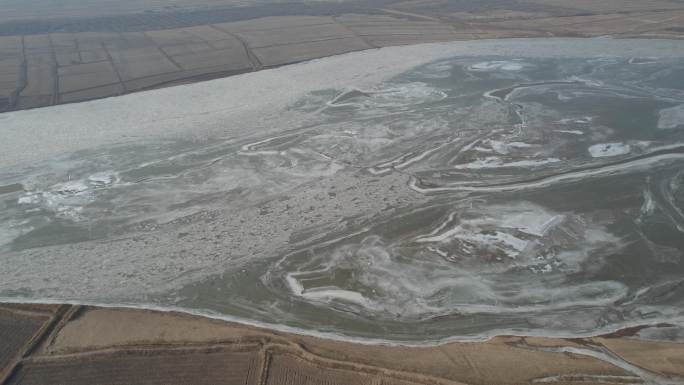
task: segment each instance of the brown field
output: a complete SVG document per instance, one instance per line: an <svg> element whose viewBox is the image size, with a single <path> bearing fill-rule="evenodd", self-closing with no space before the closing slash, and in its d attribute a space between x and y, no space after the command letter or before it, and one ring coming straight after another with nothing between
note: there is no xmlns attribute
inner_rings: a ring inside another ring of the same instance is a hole
<svg viewBox="0 0 684 385"><path fill-rule="evenodd" d="M46 327L58 308L53 306L0 304L0 385L4 378L9 374L13 367L21 358L25 354L31 349L38 340L37 336L46 331Z"/></svg>
<svg viewBox="0 0 684 385"><path fill-rule="evenodd" d="M386 46L446 41L491 38L563 36L588 37L606 35L621 37L679 38L684 34L684 2L673 0L640 1L634 0L482 0L446 0L380 1L255 5L237 8L231 6L246 3L237 0L228 4L212 0L198 0L194 3L142 1L102 2L101 6L88 8L85 2L65 1L57 11L49 1L32 10L14 0L5 5L0 21L0 112L94 99L152 88L225 76L348 52Z"/></svg>
<svg viewBox="0 0 684 385"><path fill-rule="evenodd" d="M265 382L268 385L311 385L328 384L332 385L343 384L374 385L418 385L418 383L405 381L400 379L391 379L376 375L356 371L333 368L321 366L293 355L284 353L274 355L271 359L267 376Z"/></svg>
<svg viewBox="0 0 684 385"><path fill-rule="evenodd" d="M0 365L7 367L5 380L0 377L1 385L84 384L229 384L314 385L521 384L552 382L560 384L589 384L646 383L654 379L660 383L675 383L684 380L684 344L648 341L630 337L635 331L628 330L609 336L569 340L561 339L501 336L485 342L450 343L429 347L413 347L366 345L295 335L182 314L130 309L107 309L72 306L37 308L2 306L5 316L18 317L56 315L49 324L55 327L42 327L35 337L31 332L20 333L26 325L14 322L0 324L1 336L13 336L15 350L0 357ZM615 359L595 357L598 352ZM576 349L570 353L561 349Z"/></svg>
<svg viewBox="0 0 684 385"><path fill-rule="evenodd" d="M36 333L42 324L40 321L28 318L23 318L6 314L0 314L0 341L3 341L0 345L0 370L3 370L5 365L18 354L25 342L27 340Z"/></svg>
<svg viewBox="0 0 684 385"><path fill-rule="evenodd" d="M69 357L56 359L28 361L23 363L7 383L31 385L48 384L166 384L199 384L256 385L257 371L260 366L256 348L252 351L232 351L219 348L215 349L155 350L151 349L131 350L124 353L95 353L84 357Z"/></svg>

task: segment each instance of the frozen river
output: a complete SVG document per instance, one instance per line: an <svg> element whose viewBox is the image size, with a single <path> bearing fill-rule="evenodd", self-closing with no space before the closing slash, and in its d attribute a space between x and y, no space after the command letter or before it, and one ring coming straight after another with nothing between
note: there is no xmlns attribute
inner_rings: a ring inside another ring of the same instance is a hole
<svg viewBox="0 0 684 385"><path fill-rule="evenodd" d="M0 296L14 300L46 300L175 308L239 320L353 337L414 342L504 334L590 335L630 325L670 322L669 335L677 337L684 315L684 42L663 41L551 39L467 42L392 48L351 54L253 74L92 102L1 115L0 174Z"/></svg>

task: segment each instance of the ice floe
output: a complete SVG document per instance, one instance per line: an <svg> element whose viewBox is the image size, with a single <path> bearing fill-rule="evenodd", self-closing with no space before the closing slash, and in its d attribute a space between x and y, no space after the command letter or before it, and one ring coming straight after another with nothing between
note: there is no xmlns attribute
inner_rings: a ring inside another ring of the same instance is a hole
<svg viewBox="0 0 684 385"><path fill-rule="evenodd" d="M469 163L455 165L454 168L465 169L486 169L512 167L518 168L529 167L537 167L549 164L562 161L558 158L532 159L516 160L507 162L500 158L491 156L493 157L487 157L483 159L478 159Z"/></svg>
<svg viewBox="0 0 684 385"><path fill-rule="evenodd" d="M510 71L514 72L535 67L530 64L523 61L509 60L496 60L494 61L487 61L474 64L467 67L468 70L473 71L480 71L484 72L495 71Z"/></svg>
<svg viewBox="0 0 684 385"><path fill-rule="evenodd" d="M680 128L684 127L684 104L677 106L659 110L658 129L671 129Z"/></svg>
<svg viewBox="0 0 684 385"><path fill-rule="evenodd" d="M52 212L57 216L73 220L81 220L81 214L85 206L94 201L97 190L106 188L111 186L118 181L118 177L116 173L112 172L99 172L78 180L73 180L55 184L44 190L37 189L27 191L16 200L19 205L27 206L28 210L38 208Z"/></svg>
<svg viewBox="0 0 684 385"><path fill-rule="evenodd" d="M607 143L595 144L589 147L588 151L591 156L595 158L604 157L609 157L623 155L631 153L631 145L624 143L616 142L614 143Z"/></svg>

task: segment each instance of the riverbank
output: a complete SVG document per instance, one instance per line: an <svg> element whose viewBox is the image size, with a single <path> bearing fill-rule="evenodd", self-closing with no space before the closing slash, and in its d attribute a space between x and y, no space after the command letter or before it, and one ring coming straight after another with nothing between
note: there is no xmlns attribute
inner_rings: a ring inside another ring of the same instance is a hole
<svg viewBox="0 0 684 385"><path fill-rule="evenodd" d="M662 0L645 4L607 0L571 3L552 0L469 2L458 2L436 6L429 1L398 2L388 1L263 4L236 7L207 0L186 9L178 8L179 4L161 9L153 2L112 2L106 6L90 6L81 2L62 4L56 9L48 2L28 7L20 2L9 4L0 19L0 112L34 108L102 98L145 90L218 78L350 52L392 46L451 41L535 37L554 37L681 38L684 6L672 0Z"/></svg>
<svg viewBox="0 0 684 385"><path fill-rule="evenodd" d="M639 328L592 338L563 339L503 336L480 342L454 342L432 347L409 347L356 344L278 332L185 314L137 309L87 307L68 305L28 305L2 304L0 308L0 332L5 343L0 352L0 384L112 384L117 383L144 384L320 384L522 384L548 382L560 384L581 383L632 383L675 384L684 382L684 344L638 339Z"/></svg>

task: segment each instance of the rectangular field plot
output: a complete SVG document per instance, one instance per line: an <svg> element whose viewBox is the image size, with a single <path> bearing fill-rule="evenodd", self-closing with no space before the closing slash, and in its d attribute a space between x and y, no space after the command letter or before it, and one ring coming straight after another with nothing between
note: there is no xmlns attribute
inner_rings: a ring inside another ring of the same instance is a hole
<svg viewBox="0 0 684 385"><path fill-rule="evenodd" d="M47 319L32 318L15 315L9 312L4 311L0 309L0 372L17 356L24 346L39 329Z"/></svg>
<svg viewBox="0 0 684 385"><path fill-rule="evenodd" d="M280 65L333 55L372 48L362 40L353 36L352 38L346 38L282 45L253 49L254 53L263 65L268 66Z"/></svg>
<svg viewBox="0 0 684 385"><path fill-rule="evenodd" d="M335 38L352 37L353 33L343 26L336 23L331 23L327 24L323 24L291 27L274 30L260 30L240 32L239 35L243 37L247 43L252 48L256 48L286 44L310 42Z"/></svg>
<svg viewBox="0 0 684 385"><path fill-rule="evenodd" d="M85 385L95 384L102 385L117 384L138 385L191 385L256 385L259 362L257 352L207 351L177 351L157 352L143 351L129 352L91 355L81 358L65 358L26 363L10 378L8 385L41 385L62 384Z"/></svg>
<svg viewBox="0 0 684 385"><path fill-rule="evenodd" d="M109 62L95 62L93 63L81 64L64 67L59 67L60 92L66 93L84 89L117 83L119 81L116 73Z"/></svg>
<svg viewBox="0 0 684 385"><path fill-rule="evenodd" d="M366 374L360 371L348 370L343 370L317 366L311 363L297 358L288 354L279 354L272 359L269 367L266 385L317 385L321 384L330 385L418 385L413 383L399 380L384 378L382 376Z"/></svg>
<svg viewBox="0 0 684 385"><path fill-rule="evenodd" d="M173 60L180 65L183 69L188 70L220 66L225 67L225 70L239 70L251 68L249 60L244 50L240 47L239 49L212 50L194 53L180 54L172 56Z"/></svg>
<svg viewBox="0 0 684 385"><path fill-rule="evenodd" d="M110 50L114 64L118 69L123 80L129 80L181 70L175 64L170 61L164 53L154 46L149 48L137 48L122 50Z"/></svg>

